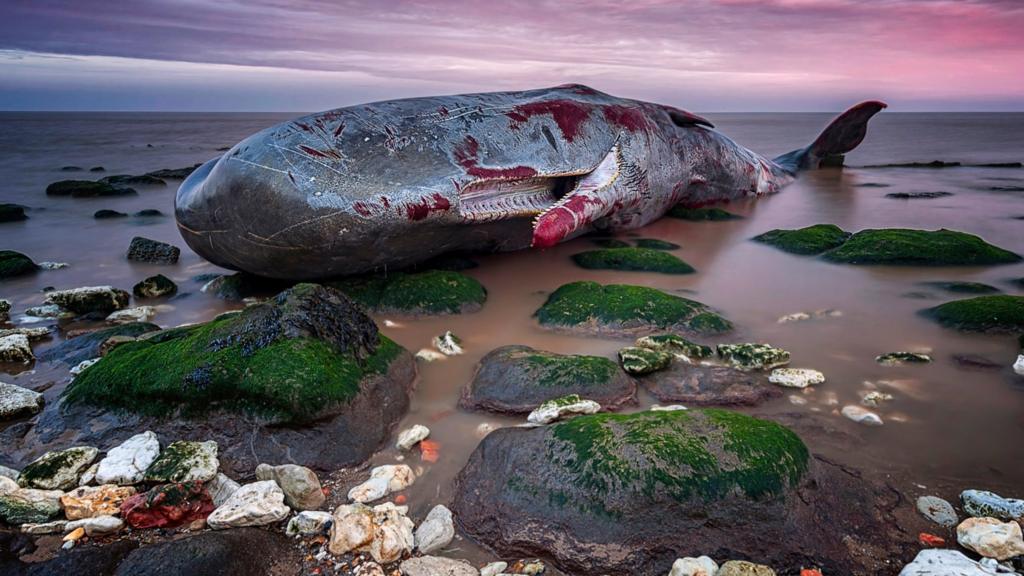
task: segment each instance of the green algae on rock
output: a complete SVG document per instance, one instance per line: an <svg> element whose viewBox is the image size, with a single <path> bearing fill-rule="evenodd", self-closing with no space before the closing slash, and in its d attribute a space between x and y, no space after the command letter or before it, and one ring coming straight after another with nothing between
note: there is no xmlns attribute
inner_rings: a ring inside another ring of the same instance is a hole
<svg viewBox="0 0 1024 576"><path fill-rule="evenodd" d="M894 366L906 364L918 364L931 363L932 359L930 355L923 353L903 351L884 353L875 358L877 363L888 366Z"/></svg>
<svg viewBox="0 0 1024 576"><path fill-rule="evenodd" d="M714 207L690 208L680 205L676 205L665 214L669 217L691 221L726 221L730 220L743 219L743 217L729 212L723 209Z"/></svg>
<svg viewBox="0 0 1024 576"><path fill-rule="evenodd" d="M953 301L921 311L924 315L933 319L945 326L968 332L986 332L1017 333L1024 332L1024 296L1002 295L989 295Z"/></svg>
<svg viewBox="0 0 1024 576"><path fill-rule="evenodd" d="M767 370L788 364L790 360L790 352L765 344L749 343L741 344L718 344L717 349L718 355L730 365L741 370Z"/></svg>
<svg viewBox="0 0 1024 576"><path fill-rule="evenodd" d="M674 355L688 360L696 358L700 359L710 357L715 354L714 350L709 346L693 342L676 334L657 334L638 338L635 344L640 347L668 352Z"/></svg>
<svg viewBox="0 0 1024 576"><path fill-rule="evenodd" d="M196 414L218 410L251 412L285 422L308 421L331 407L345 404L357 394L364 378L385 373L393 359L403 350L397 344L378 334L376 326L346 296L330 288L302 283L278 295L275 299L205 323L157 333L154 337L121 344L76 377L65 393L68 404L84 403L155 415Z"/></svg>
<svg viewBox="0 0 1024 576"><path fill-rule="evenodd" d="M656 272L670 274L689 274L695 271L691 266L677 257L662 250L636 247L626 247L624 248L610 248L588 251L576 254L572 256L573 261L579 266L586 269L603 269L625 271L637 271Z"/></svg>
<svg viewBox="0 0 1024 576"><path fill-rule="evenodd" d="M752 240L767 244L787 252L802 255L818 255L838 247L848 240L851 234L832 224L818 224L795 230L775 229L754 237Z"/></svg>
<svg viewBox="0 0 1024 576"><path fill-rule="evenodd" d="M659 239L651 238L638 238L636 242L637 247L658 250L675 250L682 247L678 244Z"/></svg>
<svg viewBox="0 0 1024 576"><path fill-rule="evenodd" d="M39 269L38 265L25 255L16 251L6 250L0 250L0 280L16 277L34 272Z"/></svg>
<svg viewBox="0 0 1024 576"><path fill-rule="evenodd" d="M920 283L921 285L953 293L974 294L992 294L1001 292L1001 290L993 286L984 283L963 281L929 281Z"/></svg>
<svg viewBox="0 0 1024 576"><path fill-rule="evenodd" d="M416 315L453 314L476 311L481 308L487 297L486 289L474 278L452 270L432 270L423 272L407 273L403 272L357 277L330 282L329 285L340 290L369 309L378 312L393 312Z"/></svg>
<svg viewBox="0 0 1024 576"><path fill-rule="evenodd" d="M23 468L18 479L19 485L26 488L32 488L46 490L66 490L78 486L79 479L96 458L99 452L95 447L81 446L46 453Z"/></svg>
<svg viewBox="0 0 1024 576"><path fill-rule="evenodd" d="M659 371L668 367L675 356L666 351L634 346L630 346L620 349L618 353L623 370L632 375L644 375Z"/></svg>
<svg viewBox="0 0 1024 576"><path fill-rule="evenodd" d="M602 285L595 282L581 281L563 285L550 295L544 305L534 313L542 326L593 333L626 333L641 330L670 330L694 333L715 334L726 332L732 329L732 324L700 302L668 294L652 288L629 285Z"/></svg>
<svg viewBox="0 0 1024 576"><path fill-rule="evenodd" d="M162 274L158 274L147 278L134 285L132 291L136 298L155 298L172 295L177 292L177 285L171 280Z"/></svg>
<svg viewBox="0 0 1024 576"><path fill-rule="evenodd" d="M824 254L825 259L833 262L855 264L925 265L982 265L1011 263L1021 261L1021 256L990 244L977 236L961 232L942 229L934 231L905 229L868 229L855 233L841 246Z"/></svg>
<svg viewBox="0 0 1024 576"><path fill-rule="evenodd" d="M197 482L208 482L216 476L219 465L217 459L218 447L216 442L176 441L165 447L158 457L145 471L145 480L149 482L172 483Z"/></svg>

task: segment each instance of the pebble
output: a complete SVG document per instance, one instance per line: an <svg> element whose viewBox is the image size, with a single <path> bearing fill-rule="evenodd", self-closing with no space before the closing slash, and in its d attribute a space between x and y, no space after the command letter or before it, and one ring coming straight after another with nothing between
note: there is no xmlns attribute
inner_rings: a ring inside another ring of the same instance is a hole
<svg viewBox="0 0 1024 576"><path fill-rule="evenodd" d="M256 476L258 480L263 481L270 480L275 482L285 495L285 501L291 508L299 510L313 510L321 506L325 499L320 481L316 474L308 468L292 464L273 466L266 464L259 464L256 469Z"/></svg>
<svg viewBox="0 0 1024 576"><path fill-rule="evenodd" d="M329 512L319 511L302 511L290 519L286 527L285 532L288 536L312 536L326 533L332 522L332 516Z"/></svg>
<svg viewBox="0 0 1024 576"><path fill-rule="evenodd" d="M406 576L478 576L479 572L476 568L464 561L432 556L423 556L403 561L400 566L401 573Z"/></svg>
<svg viewBox="0 0 1024 576"><path fill-rule="evenodd" d="M85 360L79 363L73 367L69 371L72 376L77 376L86 369L99 362L100 358L94 358Z"/></svg>
<svg viewBox="0 0 1024 576"><path fill-rule="evenodd" d="M480 576L497 576L503 573L508 566L508 563L503 561L498 561L489 563L480 569Z"/></svg>
<svg viewBox="0 0 1024 576"><path fill-rule="evenodd" d="M0 420L4 420L38 413L42 410L44 402L43 395L26 388L0 381Z"/></svg>
<svg viewBox="0 0 1024 576"><path fill-rule="evenodd" d="M401 432L398 437L396 444L396 448L405 451L409 450L414 446L429 436L430 430L425 426L418 424Z"/></svg>
<svg viewBox="0 0 1024 576"><path fill-rule="evenodd" d="M84 530L84 533L89 536L105 535L119 532L123 528L125 524L122 519L109 515L104 515L67 522L63 530Z"/></svg>
<svg viewBox="0 0 1024 576"><path fill-rule="evenodd" d="M786 387L803 389L811 385L821 384L825 382L825 376L819 371L811 369L801 368L777 368L771 371L769 378L770 382Z"/></svg>
<svg viewBox="0 0 1024 576"><path fill-rule="evenodd" d="M446 356L451 356L460 355L465 352L461 346L461 340L450 331L446 331L443 335L437 336L432 339L432 345L439 351Z"/></svg>
<svg viewBox="0 0 1024 576"><path fill-rule="evenodd" d="M208 526L214 530L236 527L268 525L282 520L288 516L290 509L284 504L285 494L275 481L256 481L241 487L221 506L215 509L207 519Z"/></svg>
<svg viewBox="0 0 1024 576"><path fill-rule="evenodd" d="M27 335L16 333L0 338L0 363L16 363L27 364L31 362L35 359Z"/></svg>
<svg viewBox="0 0 1024 576"><path fill-rule="evenodd" d="M871 426L879 426L883 424L882 419L876 414L860 406L852 405L848 405L843 407L841 411L842 415L856 422Z"/></svg>
<svg viewBox="0 0 1024 576"><path fill-rule="evenodd" d="M668 576L715 576L719 569L719 565L707 556L701 556L696 558L688 557L675 560L670 571Z"/></svg>
<svg viewBox="0 0 1024 576"><path fill-rule="evenodd" d="M1017 375L1024 376L1024 353L1019 354L1013 366L1013 370Z"/></svg>
<svg viewBox="0 0 1024 576"><path fill-rule="evenodd" d="M451 511L443 505L436 505L428 514L424 520L416 530L414 536L416 549L423 554L429 554L440 550L452 542L455 534L453 518Z"/></svg>
<svg viewBox="0 0 1024 576"><path fill-rule="evenodd" d="M71 543L75 542L85 536L85 529L81 526L76 528L67 534L63 537L63 541L67 543L69 542Z"/></svg>
<svg viewBox="0 0 1024 576"><path fill-rule="evenodd" d="M881 402L890 401L894 398L892 394L876 391L870 391L863 395L861 402L862 405L870 407L877 407Z"/></svg>
<svg viewBox="0 0 1024 576"><path fill-rule="evenodd" d="M918 511L924 516L933 522L946 527L951 527L956 525L959 520L953 506L947 501L941 498L934 496L922 496L917 499L916 504Z"/></svg>
<svg viewBox="0 0 1024 576"><path fill-rule="evenodd" d="M767 566L750 562L732 560L722 564L715 576L777 576L773 569Z"/></svg>
<svg viewBox="0 0 1024 576"><path fill-rule="evenodd" d="M1004 520L1017 520L1024 519L1024 500L1004 498L992 492L971 489L963 491L960 495L964 510L972 517L992 517Z"/></svg>
<svg viewBox="0 0 1024 576"><path fill-rule="evenodd" d="M445 355L432 349L424 348L415 353L415 357L418 359L423 360L427 362L432 362L445 359L446 357Z"/></svg>
<svg viewBox="0 0 1024 576"><path fill-rule="evenodd" d="M391 493L403 490L414 483L415 475L412 469L406 464L379 466L371 470L370 479L363 483L351 489L347 495L350 500L360 503L365 503L380 499Z"/></svg>
<svg viewBox="0 0 1024 576"><path fill-rule="evenodd" d="M1020 525L1016 521L1003 522L995 518L984 517L980 518L971 517L965 520L957 526L957 540L960 545L985 557L1004 560L1024 554L1024 539Z"/></svg>
<svg viewBox="0 0 1024 576"><path fill-rule="evenodd" d="M545 402L528 415L527 420L530 424L545 425L560 419L567 415L578 414L593 414L601 411L601 405L594 401L582 399L577 395L573 394Z"/></svg>

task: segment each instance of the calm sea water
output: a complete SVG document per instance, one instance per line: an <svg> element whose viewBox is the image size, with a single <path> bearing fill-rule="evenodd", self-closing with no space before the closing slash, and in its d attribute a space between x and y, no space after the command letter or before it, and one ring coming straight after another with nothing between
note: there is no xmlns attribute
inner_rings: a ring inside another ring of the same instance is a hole
<svg viewBox="0 0 1024 576"><path fill-rule="evenodd" d="M472 431L482 422L513 424L515 420L460 412L456 407L459 389L470 380L478 358L501 344L526 344L559 352L613 355L625 342L554 334L539 329L531 317L547 293L566 282L580 279L647 285L674 292L682 291L719 309L741 328L737 338L768 342L792 351L793 366L820 369L828 383L808 392L791 394L751 412L794 422L813 450L870 472L888 475L908 499L928 491L953 499L962 488L985 488L1024 498L1024 381L1008 368L1018 352L1014 337L963 334L939 328L916 313L951 297L918 284L930 280L982 281L1014 294L1009 278L1024 277L1024 264L975 268L851 267L786 254L748 240L762 231L830 222L851 230L873 227L951 228L977 234L1002 247L1024 254L1024 218L1024 174L1024 170L968 167L947 169L857 169L870 164L940 160L978 163L1024 161L1024 114L903 114L885 111L872 121L867 140L847 158L848 169L811 172L776 196L728 207L747 219L720 223L695 223L664 219L636 233L682 244L677 254L699 270L687 276L579 270L568 257L592 244L582 238L543 252L530 251L482 257L480 267L468 272L488 287L489 301L481 312L464 316L413 320L392 317L402 325L384 331L412 351L428 345L431 337L451 328L465 341L466 355L422 366L413 407L402 426L425 422L441 445L441 459L416 484L410 501L417 515L448 493L450 482L477 442ZM234 305L201 293L193 275L219 271L185 248L171 218L176 180L164 188L139 188L139 196L96 199L47 198L44 187L55 180L175 168L205 161L252 132L293 116L289 114L0 114L0 201L28 205L30 220L0 225L0 248L23 251L38 261L67 261L71 267L0 284L0 296L13 301L15 313L43 301L42 288L110 284L125 288L158 271L174 279L188 296L178 298L154 320L164 327L205 320ZM810 142L831 117L823 114L709 114L720 130L751 149L773 156ZM133 264L123 258L130 239L137 234L183 246L181 263L168 267ZM886 425L870 429L846 420L837 411L874 386L896 397L877 409ZM45 391L49 401L55 401L70 378L64 368L40 365L22 373L2 375L4 380ZM880 353L911 349L930 349L937 361L925 366L881 367L872 360ZM157 207L166 218L95 220L91 214L102 207L128 212ZM966 371L951 360L953 354L980 354L1004 366L1000 371ZM842 317L787 324L775 322L781 315L827 308L842 310ZM889 192L952 191L952 196L927 200L899 201L884 197ZM104 174L60 172L65 165L104 166ZM906 298L907 291L930 291L928 300Z"/></svg>

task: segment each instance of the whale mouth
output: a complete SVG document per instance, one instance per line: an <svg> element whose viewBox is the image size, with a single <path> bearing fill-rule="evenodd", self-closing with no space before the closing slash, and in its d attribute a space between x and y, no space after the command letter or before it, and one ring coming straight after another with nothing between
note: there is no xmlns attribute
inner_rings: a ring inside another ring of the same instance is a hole
<svg viewBox="0 0 1024 576"><path fill-rule="evenodd" d="M575 188L579 179L577 173L543 177L533 177L515 180L489 180L479 181L465 187L460 193L460 213L467 220L475 223L538 216L551 208Z"/></svg>

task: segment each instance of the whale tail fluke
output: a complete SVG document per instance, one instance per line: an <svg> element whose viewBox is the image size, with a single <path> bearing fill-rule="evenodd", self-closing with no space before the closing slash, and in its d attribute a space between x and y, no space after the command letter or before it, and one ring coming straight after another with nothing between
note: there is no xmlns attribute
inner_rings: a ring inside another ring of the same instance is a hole
<svg viewBox="0 0 1024 576"><path fill-rule="evenodd" d="M774 162L792 172L817 168L830 158L842 155L852 150L861 143L866 134L868 121L877 113L888 106L884 103L879 101L867 101L850 108L832 121L811 145L774 158Z"/></svg>

